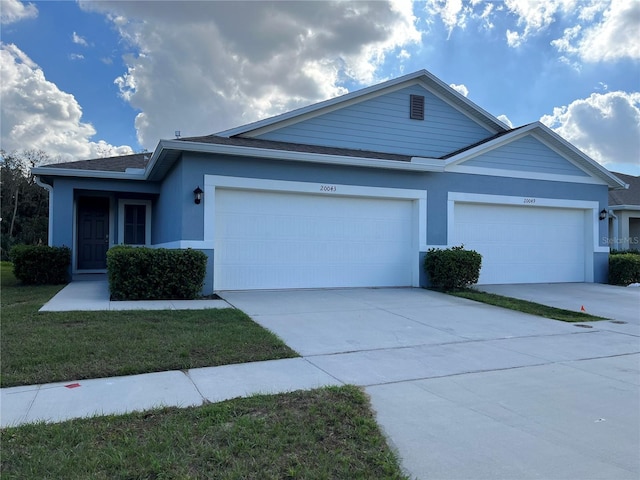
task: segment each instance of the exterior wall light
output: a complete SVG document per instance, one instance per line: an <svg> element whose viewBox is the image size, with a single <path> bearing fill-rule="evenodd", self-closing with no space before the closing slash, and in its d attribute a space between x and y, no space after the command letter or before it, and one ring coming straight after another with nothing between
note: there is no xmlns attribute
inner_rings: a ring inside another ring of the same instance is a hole
<svg viewBox="0 0 640 480"><path fill-rule="evenodd" d="M195 190L194 188L193 195L194 193L194 203L196 204L200 204L202 199L203 193L203 191L198 185Z"/></svg>
<svg viewBox="0 0 640 480"><path fill-rule="evenodd" d="M607 213L606 209L604 209L600 211L599 215L599 219L601 220L605 220L607 217Z"/></svg>

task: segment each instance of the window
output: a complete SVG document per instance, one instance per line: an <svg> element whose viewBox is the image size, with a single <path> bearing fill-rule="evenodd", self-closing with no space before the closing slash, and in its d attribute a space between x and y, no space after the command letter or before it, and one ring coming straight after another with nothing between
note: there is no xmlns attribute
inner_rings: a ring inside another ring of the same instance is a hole
<svg viewBox="0 0 640 480"><path fill-rule="evenodd" d="M425 98L424 96L416 95L410 95L410 119L420 120L424 120Z"/></svg>
<svg viewBox="0 0 640 480"><path fill-rule="evenodd" d="M151 208L151 202L147 200L119 200L119 206L118 239L118 244L135 245L150 245Z"/></svg>

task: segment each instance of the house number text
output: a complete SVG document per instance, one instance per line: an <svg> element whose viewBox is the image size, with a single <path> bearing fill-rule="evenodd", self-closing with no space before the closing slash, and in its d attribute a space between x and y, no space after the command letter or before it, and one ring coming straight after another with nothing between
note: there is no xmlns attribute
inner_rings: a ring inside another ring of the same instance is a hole
<svg viewBox="0 0 640 480"><path fill-rule="evenodd" d="M534 204L536 202L535 198L524 198L523 204Z"/></svg>
<svg viewBox="0 0 640 480"><path fill-rule="evenodd" d="M335 185L321 185L320 187L320 191L323 192L335 192L337 189Z"/></svg>

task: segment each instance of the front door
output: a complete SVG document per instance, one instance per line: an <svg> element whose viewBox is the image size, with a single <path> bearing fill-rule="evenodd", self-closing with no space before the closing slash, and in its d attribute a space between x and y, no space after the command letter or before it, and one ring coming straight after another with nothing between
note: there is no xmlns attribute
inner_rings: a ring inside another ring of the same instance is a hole
<svg viewBox="0 0 640 480"><path fill-rule="evenodd" d="M77 255L77 268L80 270L89 270L106 269L106 255L109 245L109 198L101 197L81 197L78 202Z"/></svg>

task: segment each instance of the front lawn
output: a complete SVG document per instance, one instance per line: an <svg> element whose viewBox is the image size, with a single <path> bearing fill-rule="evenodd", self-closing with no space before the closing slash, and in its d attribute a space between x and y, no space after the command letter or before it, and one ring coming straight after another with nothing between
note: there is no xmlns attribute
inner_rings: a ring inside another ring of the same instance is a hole
<svg viewBox="0 0 640 480"><path fill-rule="evenodd" d="M293 357L298 356L278 338L255 323L245 313L234 309L179 311L52 312L38 312L39 308L60 290L62 286L23 286L16 281L11 271L11 265L5 262L0 265L2 289L1 294L2 324L0 332L0 346L2 354L1 387L184 369Z"/></svg>
<svg viewBox="0 0 640 480"><path fill-rule="evenodd" d="M172 408L120 416L73 420L58 424L37 424L5 429L0 432L3 453L0 471L3 478L128 479L176 478L185 479L407 479L401 472L396 456L388 448L371 412L365 394L355 387L345 386L285 394L238 399L187 409Z"/></svg>
<svg viewBox="0 0 640 480"><path fill-rule="evenodd" d="M548 306L524 300L499 295L480 291L473 289L465 289L463 290L446 292L452 295L521 312L567 322L582 322L606 320L606 318L588 314L584 312L566 310Z"/></svg>

